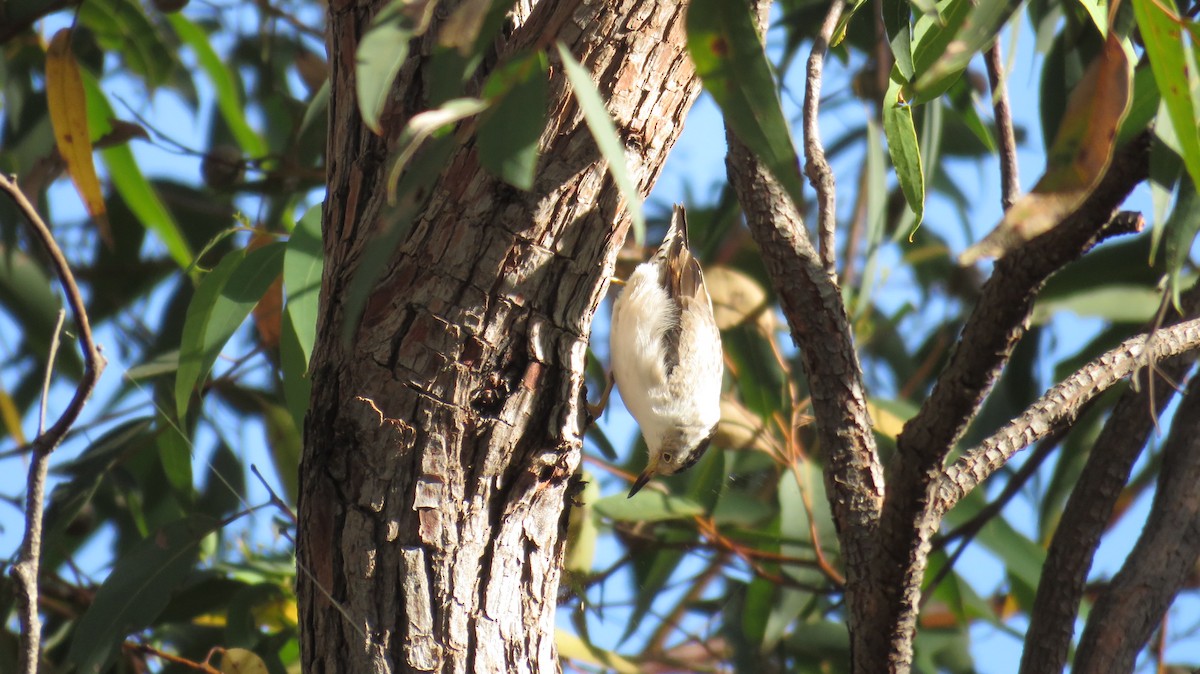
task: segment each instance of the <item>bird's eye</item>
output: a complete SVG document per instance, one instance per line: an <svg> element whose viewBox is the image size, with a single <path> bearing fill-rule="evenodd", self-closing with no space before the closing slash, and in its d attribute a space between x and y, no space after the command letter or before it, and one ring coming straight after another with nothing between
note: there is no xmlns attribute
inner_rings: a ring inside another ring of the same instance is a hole
<svg viewBox="0 0 1200 674"><path fill-rule="evenodd" d="M666 463L671 463L673 459L673 455L668 452L661 455L662 461Z"/></svg>

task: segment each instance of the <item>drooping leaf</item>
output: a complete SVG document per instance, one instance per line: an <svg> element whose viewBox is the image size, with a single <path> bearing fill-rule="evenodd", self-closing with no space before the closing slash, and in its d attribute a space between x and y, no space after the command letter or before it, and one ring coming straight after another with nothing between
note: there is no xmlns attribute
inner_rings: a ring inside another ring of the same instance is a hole
<svg viewBox="0 0 1200 674"><path fill-rule="evenodd" d="M608 164L609 171L620 192L632 220L632 227L635 240L640 246L645 240L645 227L641 196L629 170L624 147L618 137L611 117L592 80L590 73L575 59L564 45L560 43L556 46L566 74L586 122L601 153Z"/></svg>
<svg viewBox="0 0 1200 674"><path fill-rule="evenodd" d="M1115 32L1110 32L1103 51L1095 58L1069 97L1066 109L1048 153L1046 170L1032 190L1019 198L1006 213L998 226L984 239L967 249L959 258L960 265L967 266L982 257L999 257L1056 226L1079 206L1099 183L1112 158L1117 132L1129 108L1132 85L1132 70L1126 49Z"/></svg>
<svg viewBox="0 0 1200 674"><path fill-rule="evenodd" d="M96 221L101 238L111 247L113 243L111 230L108 223L104 199L92 154L93 149L89 131L85 90L83 86L79 68L71 49L71 28L59 29L51 40L46 57L46 88L49 111L58 150L89 214Z"/></svg>
<svg viewBox="0 0 1200 674"><path fill-rule="evenodd" d="M969 7L969 11L951 40L947 42L934 63L921 71L910 96L927 101L931 91L944 91L953 80L957 79L973 57L984 49L994 40L1001 29L1021 3L1020 0L994 0L975 3L955 0L963 5ZM957 17L957 12L952 8L952 16Z"/></svg>
<svg viewBox="0 0 1200 674"><path fill-rule="evenodd" d="M121 558L96 594L90 607L79 620L69 651L68 659L80 674L99 674L111 659L119 645L127 636L150 625L169 602L172 592L180 586L197 562L201 540L218 528L219 522L203 516L177 521L152 534Z"/></svg>
<svg viewBox="0 0 1200 674"><path fill-rule="evenodd" d="M601 499L594 504L595 510L599 515L616 521L647 522L687 519L705 513L704 506L693 499L669 495L652 489L644 489L628 499L623 493Z"/></svg>
<svg viewBox="0 0 1200 674"><path fill-rule="evenodd" d="M749 6L743 3L720 0L696 0L687 7L688 50L704 86L720 107L726 121L740 140L763 162L786 191L798 209L803 204L803 186L799 162L787 120L783 113L775 81Z"/></svg>
<svg viewBox="0 0 1200 674"><path fill-rule="evenodd" d="M1167 4L1153 0L1132 0L1134 15L1141 32L1152 71L1176 132L1185 166L1194 184L1200 187L1200 131L1197 127L1193 93L1200 84L1200 75L1196 71L1196 63L1191 49L1182 41L1181 20Z"/></svg>
<svg viewBox="0 0 1200 674"><path fill-rule="evenodd" d="M180 13L167 14L167 20L183 42L191 48L214 89L218 110L244 153L253 158L260 158L266 155L268 150L265 142L259 134L251 128L246 118L242 91L235 74L214 50L208 35L198 26Z"/></svg>
<svg viewBox="0 0 1200 674"><path fill-rule="evenodd" d="M461 98L448 101L439 107L416 114L408 121L396 143L398 150L389 172L387 181L389 202L394 204L397 199L399 180L411 160L423 143L430 137L452 125L486 110L489 104L487 101L474 98Z"/></svg>
<svg viewBox="0 0 1200 674"><path fill-rule="evenodd" d="M409 42L427 29L436 0L419 0L411 2L392 0L377 16L359 43L356 55L355 83L358 103L365 124L375 133L382 135L381 117L396 77L408 54Z"/></svg>
<svg viewBox="0 0 1200 674"><path fill-rule="evenodd" d="M889 152L903 193L910 209L914 215L918 226L923 219L925 195L925 189L921 155L913 118L912 108L903 98L903 85L892 79L883 103L882 119Z"/></svg>
<svg viewBox="0 0 1200 674"><path fill-rule="evenodd" d="M101 155L108 169L109 178L117 191L144 228L157 234L172 259L183 269L190 269L193 262L193 254L174 217L164 205L156 192L144 176L128 145L123 144L101 149ZM87 97L89 123L92 135L103 135L111 129L111 121L116 116L94 77L84 71L82 75Z"/></svg>
<svg viewBox="0 0 1200 674"><path fill-rule="evenodd" d="M925 76L945 54L963 26L974 6L969 0L954 0L942 8L941 12L921 15L913 29L913 75L920 82ZM894 67L891 78L904 84L903 98L911 104L923 104L943 94L960 76L962 70L947 70L933 78L928 78L919 89L899 76L899 70Z"/></svg>
<svg viewBox="0 0 1200 674"><path fill-rule="evenodd" d="M478 131L479 161L489 171L517 188L527 190L533 186L538 154L538 143L546 124L547 86L546 70L547 64L543 53L537 52L514 60L499 68L490 75L483 92L484 97L493 100L492 106L481 119Z"/></svg>
<svg viewBox="0 0 1200 674"><path fill-rule="evenodd" d="M180 419L186 415L193 390L209 372L221 350L281 272L284 254L284 243L276 242L250 252L240 250L227 254L215 268L205 276L196 291L186 317L175 389L176 403Z"/></svg>

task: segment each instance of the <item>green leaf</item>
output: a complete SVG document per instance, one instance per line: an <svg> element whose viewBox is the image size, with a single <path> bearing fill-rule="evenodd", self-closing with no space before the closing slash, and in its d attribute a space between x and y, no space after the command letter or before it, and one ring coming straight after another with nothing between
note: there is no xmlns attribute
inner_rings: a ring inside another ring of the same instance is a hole
<svg viewBox="0 0 1200 674"><path fill-rule="evenodd" d="M300 473L299 466L302 445L300 428L288 409L263 400L263 420L266 432L267 442L276 472L282 484L284 494L289 504L297 504L299 495L298 478Z"/></svg>
<svg viewBox="0 0 1200 674"><path fill-rule="evenodd" d="M803 186L798 158L787 121L783 113L774 77L748 4L723 0L695 0L687 9L688 50L706 89L714 98L737 137L762 161L787 192L796 208L803 204Z"/></svg>
<svg viewBox="0 0 1200 674"><path fill-rule="evenodd" d="M608 164L609 171L621 194L632 219L632 226L635 240L640 246L645 240L645 227L641 196L628 169L624 147L619 139L611 117L592 80L591 75L572 55L562 43L558 43L557 48L566 74L586 122L602 155Z"/></svg>
<svg viewBox="0 0 1200 674"><path fill-rule="evenodd" d="M166 415L160 413L158 422L160 427L156 440L157 454L165 474L175 493L183 503L190 503L194 497L191 444L189 440L181 434L180 430L172 424Z"/></svg>
<svg viewBox="0 0 1200 674"><path fill-rule="evenodd" d="M1111 322L1142 324L1153 318L1158 309L1161 293L1153 287L1107 284L1083 290L1061 298L1037 302L1031 320L1033 324L1044 324L1052 317L1064 311L1070 312L1080 317L1099 317ZM1190 216L1193 227L1200 222L1194 211Z"/></svg>
<svg viewBox="0 0 1200 674"><path fill-rule="evenodd" d="M1164 4L1153 0L1133 0L1134 15L1141 32L1154 77L1177 134L1185 166L1195 185L1200 186L1200 131L1196 123L1196 111L1192 93L1198 83L1194 60L1182 37L1179 17L1174 15Z"/></svg>
<svg viewBox="0 0 1200 674"><path fill-rule="evenodd" d="M363 37L358 46L356 58L355 82L357 98L364 122L375 134L383 135L380 119L398 73L408 55L409 42L414 36L413 28L394 13L381 12L374 24Z"/></svg>
<svg viewBox="0 0 1200 674"><path fill-rule="evenodd" d="M920 16L913 30L913 71L918 81L926 79L926 74L947 54L947 50L966 20L974 5L968 0L954 0L945 6L941 14L928 14ZM919 89L899 77L899 69L893 68L892 79L905 83L904 99L913 104L925 103L941 95L959 78L961 71L949 71L929 80Z"/></svg>
<svg viewBox="0 0 1200 674"><path fill-rule="evenodd" d="M691 470L687 492L689 498L702 505L705 514L711 515L714 511L724 492L728 477L726 468L725 453L718 448L710 448L693 469Z"/></svg>
<svg viewBox="0 0 1200 674"><path fill-rule="evenodd" d="M81 23L91 29L98 43L105 51L120 54L122 60L129 70L141 76L150 89L166 84L178 64L172 49L168 47L159 28L148 19L146 12L136 0L90 0L79 5L78 18Z"/></svg>
<svg viewBox="0 0 1200 674"><path fill-rule="evenodd" d="M185 322L175 389L177 410L181 419L185 417L193 390L209 372L224 345L242 323L267 289L281 273L284 254L284 244L276 241L248 253L243 250L231 252L202 280L189 306Z"/></svg>
<svg viewBox="0 0 1200 674"><path fill-rule="evenodd" d="M283 278L287 308L292 325L302 350L305 367L309 360L315 340L323 262L323 249L321 237L322 205L317 205L310 208L298 222L287 242L283 268Z"/></svg>
<svg viewBox="0 0 1200 674"><path fill-rule="evenodd" d="M645 489L630 497L620 494L601 499L594 504L595 510L599 515L616 521L649 522L688 519L705 513L704 506L692 499L668 495L652 489Z"/></svg>
<svg viewBox="0 0 1200 674"><path fill-rule="evenodd" d="M151 625L168 603L173 592L182 584L198 561L200 541L219 527L219 522L206 517L199 516L171 523L148 537L119 559L114 569L97 592L91 605L78 622L68 655L68 661L75 664L80 674L98 674L105 669L119 645L127 636Z"/></svg>
<svg viewBox="0 0 1200 674"><path fill-rule="evenodd" d="M214 49L206 32L179 12L166 15L167 20L185 44L192 49L200 66L208 77L215 91L218 110L243 151L252 158L261 158L268 154L268 149L262 137L251 128L246 120L242 92L234 71L230 70Z"/></svg>
<svg viewBox="0 0 1200 674"><path fill-rule="evenodd" d="M643 619L658 598L661 591L679 566L684 556L683 546L695 540L694 532L675 529L662 532L663 546L649 548L635 559L634 572L637 591L633 610L628 621L627 627L621 638L622 642L635 632Z"/></svg>
<svg viewBox="0 0 1200 674"><path fill-rule="evenodd" d="M189 269L193 262L193 254L176 221L142 173L128 144L121 144L104 149L100 153L108 169L107 174L114 187L144 228L155 233L166 248L168 253L181 269ZM89 72L84 69L81 73L86 93L90 133L95 137L101 136L111 130L111 120L115 118L115 114L95 79Z"/></svg>
<svg viewBox="0 0 1200 674"><path fill-rule="evenodd" d="M431 136L439 135L450 126L487 109L489 102L474 98L459 98L447 101L437 108L424 111L413 116L408 122L396 142L398 152L389 170L387 179L389 203L395 203L400 193L398 187L402 175L419 148Z"/></svg>
<svg viewBox="0 0 1200 674"><path fill-rule="evenodd" d="M1169 292L1175 305L1179 306L1180 272L1189 262L1189 257L1197 234L1200 230L1200 198L1198 198L1195 185L1189 181L1180 181L1176 205L1164 227Z"/></svg>
<svg viewBox="0 0 1200 674"><path fill-rule="evenodd" d="M904 0L883 0L883 13L884 25L895 61L895 65L904 81L910 81L914 73L912 46L911 5Z"/></svg>
<svg viewBox="0 0 1200 674"><path fill-rule="evenodd" d="M920 66L920 75L910 96L922 103L945 91L961 74L973 57L993 42L1003 25L1020 5L1022 0L986 0L976 3L965 0L957 0L947 11L947 24L954 22L965 12L961 25L953 34L953 38L940 47L948 31L931 32L918 46L922 62L928 58L927 54L937 53L936 59L929 67Z"/></svg>
<svg viewBox="0 0 1200 674"><path fill-rule="evenodd" d="M882 119L889 152L894 166L900 186L909 207L916 218L916 225L920 225L923 218L925 192L922 162L911 107L901 98L903 85L892 79L883 102Z"/></svg>
<svg viewBox="0 0 1200 674"><path fill-rule="evenodd" d="M517 188L527 190L532 189L538 155L539 139L545 127L547 112L547 63L544 53L538 52L510 61L493 72L484 87L483 96L493 100L491 108L482 118L478 131L478 143L480 162L488 171Z"/></svg>

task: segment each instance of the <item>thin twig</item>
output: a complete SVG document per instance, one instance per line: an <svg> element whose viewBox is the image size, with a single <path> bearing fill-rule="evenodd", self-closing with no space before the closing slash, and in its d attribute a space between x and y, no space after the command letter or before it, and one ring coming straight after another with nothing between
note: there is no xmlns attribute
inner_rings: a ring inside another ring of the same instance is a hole
<svg viewBox="0 0 1200 674"><path fill-rule="evenodd" d="M998 134L1002 188L1002 206L1006 210L1011 206L1017 197L1020 189L1019 182L1015 137L1007 86L1007 79L1004 72L1002 56L998 39L985 52L985 59L991 90L995 121Z"/></svg>
<svg viewBox="0 0 1200 674"><path fill-rule="evenodd" d="M40 554L42 549L43 507L50 451L38 451L33 454L27 477L25 534L19 551L18 560L9 571L19 587L18 593L20 606L19 620L22 628L19 670L25 674L36 674L39 668L39 649L42 626L38 611L39 597ZM60 339L65 313L61 309L49 345L39 416L39 437L44 431L46 408L48 404L49 388Z"/></svg>
<svg viewBox="0 0 1200 674"><path fill-rule="evenodd" d="M74 396L56 423L34 440L31 446L34 451L53 451L78 417L106 363L98 347L94 342L84 302L70 268L51 232L18 186L15 177L0 176L0 189L12 199L32 226L35 237L46 251L63 288L78 330L78 337L84 357L84 370Z"/></svg>
<svg viewBox="0 0 1200 674"><path fill-rule="evenodd" d="M833 32L842 14L845 4L842 0L835 0L831 5L820 31L814 39L811 53L807 63L805 95L803 109L804 148L806 161L805 172L817 193L818 211L819 252L822 265L830 276L836 278L836 254L835 243L836 217L835 182L832 170L828 163L820 137L818 119L824 59Z"/></svg>
<svg viewBox="0 0 1200 674"><path fill-rule="evenodd" d="M84 302L66 260L48 228L19 187L15 177L0 176L0 189L10 197L28 221L36 238L50 258L72 311L84 357L85 368L72 399L56 423L47 430L44 426L46 400L49 390L49 381L57 348L62 316L53 336L47 362L47 382L44 387L38 435L31 444L33 452L27 483L25 529L18 560L9 570L16 583L20 613L21 637L19 671L25 674L37 674L42 624L38 615L38 581L46 478L48 470L49 457L78 417L93 389L105 362L93 340Z"/></svg>

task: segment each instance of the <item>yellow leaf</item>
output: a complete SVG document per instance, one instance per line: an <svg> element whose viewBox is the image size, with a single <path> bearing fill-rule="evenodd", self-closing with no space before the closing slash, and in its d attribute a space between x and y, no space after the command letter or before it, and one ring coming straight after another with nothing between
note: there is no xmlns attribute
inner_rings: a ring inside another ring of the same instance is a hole
<svg viewBox="0 0 1200 674"><path fill-rule="evenodd" d="M24 446L27 442L21 427L21 418L16 406L7 391L0 387L0 419L3 423L5 428L18 446Z"/></svg>
<svg viewBox="0 0 1200 674"><path fill-rule="evenodd" d="M601 649L591 645L574 635L561 630L555 630L555 644L561 658L598 665L622 674L638 674L641 670L635 663L612 652Z"/></svg>
<svg viewBox="0 0 1200 674"><path fill-rule="evenodd" d="M220 670L222 674L269 674L264 661L256 654L250 650L239 648L233 648L222 651L220 662Z"/></svg>
<svg viewBox="0 0 1200 674"><path fill-rule="evenodd" d="M1026 242L1052 229L1078 208L1096 187L1111 162L1118 130L1131 104L1132 70L1127 51L1114 31L1110 31L1103 50L1093 61L1069 97L1061 122L1047 156L1047 169L1031 192L1017 199L996 228L984 239L964 252L958 260L965 267L983 257L1000 257Z"/></svg>
<svg viewBox="0 0 1200 674"><path fill-rule="evenodd" d="M89 214L96 220L102 239L111 247L113 243L100 184L96 172L92 154L93 149L88 128L85 94L79 70L70 46L70 29L63 28L54 35L47 51L46 64L46 87L49 111L58 150Z"/></svg>

